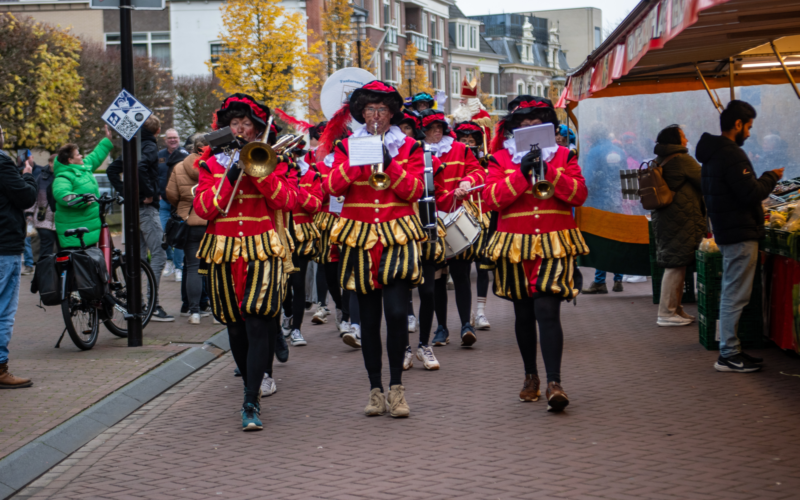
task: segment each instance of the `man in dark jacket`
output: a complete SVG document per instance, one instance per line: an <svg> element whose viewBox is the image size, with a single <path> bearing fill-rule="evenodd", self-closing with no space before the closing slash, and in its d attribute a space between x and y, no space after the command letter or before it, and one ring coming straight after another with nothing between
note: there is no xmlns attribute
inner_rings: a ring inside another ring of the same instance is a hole
<svg viewBox="0 0 800 500"><path fill-rule="evenodd" d="M0 389L30 387L32 384L31 380L13 376L8 370L8 346L11 339L14 321L18 306L21 266L20 255L23 251L26 234L26 222L24 212L36 202L37 186L32 173L32 165L28 162L20 172L12 159L2 150L5 140L3 130L0 126Z"/></svg>
<svg viewBox="0 0 800 500"><path fill-rule="evenodd" d="M190 154L180 144L179 133L174 129L168 129L165 134L166 148L158 151L158 178L159 190L161 199L159 209L160 221L164 230L173 210L173 208L166 198L166 188L174 166L185 159ZM169 246L166 250L167 260L164 272L164 276L175 275L175 281L181 282L182 278L183 260L183 251Z"/></svg>
<svg viewBox="0 0 800 500"><path fill-rule="evenodd" d="M695 156L702 164L702 189L715 240L720 249L723 259L723 271L720 307L720 354L715 366L718 371L743 373L759 371L762 360L742 352L736 329L743 309L748 303L751 295L758 254L758 240L765 236L764 215L761 203L772 191L783 174L783 168L766 172L760 178L756 178L752 165L742 147L748 137L756 115L755 109L745 101L732 100L720 116L722 134L718 137L705 132L698 143Z"/></svg>

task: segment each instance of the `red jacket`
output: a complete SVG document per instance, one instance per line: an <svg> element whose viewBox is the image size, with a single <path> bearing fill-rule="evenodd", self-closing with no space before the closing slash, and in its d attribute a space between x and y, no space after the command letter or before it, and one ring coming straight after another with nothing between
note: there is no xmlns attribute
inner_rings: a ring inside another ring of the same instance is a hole
<svg viewBox="0 0 800 500"><path fill-rule="evenodd" d="M319 175L313 168L309 168L299 181L298 194L296 205L292 212L295 224L309 223L313 222L313 215L321 210L323 197Z"/></svg>
<svg viewBox="0 0 800 500"><path fill-rule="evenodd" d="M582 206L587 197L587 188L576 158L568 160L569 148L559 147L553 159L547 164L546 179L555 185L555 195L548 200L541 200L533 196L531 179L524 176L519 169L519 164L513 163L510 153L504 149L495 153L489 163L489 172L483 192L483 203L499 213L497 232L521 234L545 234L550 232L577 228L572 213L572 207Z"/></svg>
<svg viewBox="0 0 800 500"><path fill-rule="evenodd" d="M453 142L451 149L438 158L442 163L444 170L434 177L436 193L437 208L441 211L450 212L454 202L454 192L461 182L468 181L471 186L477 186L484 182L485 171L481 166L470 149L460 142Z"/></svg>
<svg viewBox="0 0 800 500"><path fill-rule="evenodd" d="M421 144L407 137L405 143L388 165L383 166L391 181L390 187L384 190L378 191L369 186L368 180L373 171L370 166L350 167L347 152L348 138L336 144L334 162L324 186L329 194L336 196L344 195L346 199L341 214L342 218L373 224L397 219L402 217L415 215L414 204L421 197L423 189L424 155Z"/></svg>

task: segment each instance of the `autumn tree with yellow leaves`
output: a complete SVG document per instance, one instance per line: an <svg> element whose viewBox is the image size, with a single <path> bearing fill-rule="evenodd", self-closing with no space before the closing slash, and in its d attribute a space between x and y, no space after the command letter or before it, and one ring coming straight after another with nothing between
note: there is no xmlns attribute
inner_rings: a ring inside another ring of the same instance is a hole
<svg viewBox="0 0 800 500"><path fill-rule="evenodd" d="M357 34L350 21L353 11L350 0L327 0L324 4L324 10L322 18L322 42L324 43L323 62L327 76L340 69L347 67L358 67L357 46ZM365 67L372 56L374 50L368 39L361 42L361 67Z"/></svg>
<svg viewBox="0 0 800 500"><path fill-rule="evenodd" d="M430 85L427 72L424 66L417 63L417 47L412 43L407 43L406 50L404 57L404 64L402 70L402 81L399 90L402 95L407 96L412 96L417 93L424 92L428 93L432 96L434 91ZM406 69L405 61L414 61L415 65L413 74L409 75ZM409 87L409 79L410 83L411 87Z"/></svg>
<svg viewBox="0 0 800 500"><path fill-rule="evenodd" d="M0 95L0 118L6 137L6 147L10 149L42 147L46 149L54 150L66 141L71 130L79 125L83 110L77 102L82 88L82 80L78 72L81 44L77 38L57 28L33 21L30 17L17 18L10 13L0 14Z"/></svg>
<svg viewBox="0 0 800 500"><path fill-rule="evenodd" d="M219 80L220 85L226 94L238 92L246 93L269 106L292 110L296 113L306 110L312 93L319 86L321 61L313 55L319 53L322 42L314 42L307 48L306 37L313 37L311 30L307 34L305 17L299 12L288 12L281 4L281 0L229 0L220 6L224 31L219 35L225 50L216 60L206 62ZM299 102L302 109L292 109Z"/></svg>

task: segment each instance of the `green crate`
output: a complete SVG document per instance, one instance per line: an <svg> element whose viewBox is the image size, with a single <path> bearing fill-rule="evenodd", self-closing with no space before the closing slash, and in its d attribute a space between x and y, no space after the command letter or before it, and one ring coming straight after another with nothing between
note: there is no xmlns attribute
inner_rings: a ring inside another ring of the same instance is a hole
<svg viewBox="0 0 800 500"><path fill-rule="evenodd" d="M719 292L714 294L698 293L697 297L697 301L698 307L706 310L713 309L719 309Z"/></svg>
<svg viewBox="0 0 800 500"><path fill-rule="evenodd" d="M763 321L761 318L750 320L743 319L740 320L737 334L744 348L760 348L764 347L768 344L768 340L763 336ZM699 339L699 343L704 346L707 350L719 350L719 343L716 339L718 318L711 318L698 312Z"/></svg>
<svg viewBox="0 0 800 500"><path fill-rule="evenodd" d="M721 290L721 279L702 279L698 275L697 286L698 294L703 294L711 296L716 296L718 300Z"/></svg>

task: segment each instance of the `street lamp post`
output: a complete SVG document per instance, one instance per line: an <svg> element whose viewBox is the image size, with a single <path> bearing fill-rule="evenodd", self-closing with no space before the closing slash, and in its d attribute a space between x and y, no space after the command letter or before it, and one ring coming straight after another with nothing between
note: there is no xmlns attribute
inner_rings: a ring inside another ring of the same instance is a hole
<svg viewBox="0 0 800 500"><path fill-rule="evenodd" d="M361 47L362 40L365 39L365 29L366 13L354 8L353 13L351 16L351 24L356 38L357 58L357 67L362 68Z"/></svg>
<svg viewBox="0 0 800 500"><path fill-rule="evenodd" d="M405 70L408 82L409 88L409 96L413 95L412 81L415 75L415 70L416 62L413 60L405 60Z"/></svg>

